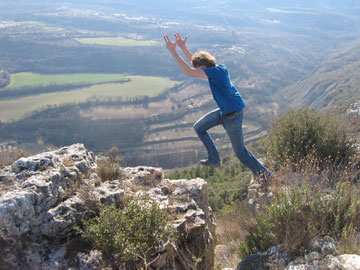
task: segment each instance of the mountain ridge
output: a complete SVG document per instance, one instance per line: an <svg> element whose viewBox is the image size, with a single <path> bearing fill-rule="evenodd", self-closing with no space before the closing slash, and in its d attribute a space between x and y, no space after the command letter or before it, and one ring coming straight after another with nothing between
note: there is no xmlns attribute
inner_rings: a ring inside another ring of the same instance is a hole
<svg viewBox="0 0 360 270"><path fill-rule="evenodd" d="M358 42L356 45L350 48L334 54L327 59L312 75L289 86L280 91L290 106L301 107L307 106L319 109L341 108L347 106L360 98L360 91L358 87L360 83L360 46Z"/></svg>

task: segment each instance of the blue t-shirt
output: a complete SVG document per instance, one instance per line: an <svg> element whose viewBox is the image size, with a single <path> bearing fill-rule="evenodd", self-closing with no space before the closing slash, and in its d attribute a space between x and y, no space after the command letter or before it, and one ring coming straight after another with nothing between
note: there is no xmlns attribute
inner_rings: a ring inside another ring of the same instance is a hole
<svg viewBox="0 0 360 270"><path fill-rule="evenodd" d="M222 65L217 65L213 67L205 68L204 71L208 77L209 83L212 93L213 97L215 100L222 114L230 113L236 111L241 111L245 106L244 102L242 97L235 86L231 83L230 76L226 67L227 66L220 64Z"/></svg>

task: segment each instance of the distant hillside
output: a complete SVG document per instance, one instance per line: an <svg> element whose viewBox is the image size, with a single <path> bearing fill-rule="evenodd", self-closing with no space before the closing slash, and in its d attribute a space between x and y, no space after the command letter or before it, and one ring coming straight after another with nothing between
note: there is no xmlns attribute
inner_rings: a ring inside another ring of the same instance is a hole
<svg viewBox="0 0 360 270"><path fill-rule="evenodd" d="M286 88L281 93L286 99L290 106L309 106L319 108L341 107L343 105L347 105L351 102L358 100L360 97L360 42L357 45L349 49L347 49L330 57L313 75Z"/></svg>

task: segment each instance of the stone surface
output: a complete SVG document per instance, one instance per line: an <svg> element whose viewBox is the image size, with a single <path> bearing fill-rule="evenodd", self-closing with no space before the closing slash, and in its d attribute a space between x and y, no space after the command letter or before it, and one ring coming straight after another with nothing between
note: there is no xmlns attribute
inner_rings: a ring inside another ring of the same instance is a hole
<svg viewBox="0 0 360 270"><path fill-rule="evenodd" d="M339 256L338 255L339 264L340 268L346 270L360 270L360 257L359 255L349 254L344 254Z"/></svg>
<svg viewBox="0 0 360 270"><path fill-rule="evenodd" d="M350 105L349 109L347 111L348 114L351 114L360 116L360 101L358 101Z"/></svg>
<svg viewBox="0 0 360 270"><path fill-rule="evenodd" d="M270 269L266 262L266 257L264 254L260 253L255 253L257 254L253 254L247 257L239 263L236 269L237 270L268 270Z"/></svg>
<svg viewBox="0 0 360 270"><path fill-rule="evenodd" d="M98 201L107 205L114 204L121 207L131 198L146 196L155 201L163 208L167 208L171 214L173 223L179 234L179 241L165 245L158 259L151 266L157 269L192 269L196 263L196 269L212 269L214 263L215 235L215 223L208 201L207 184L203 179L179 180L164 179L163 171L159 168L146 167L124 168L121 179L103 182L98 180L96 158L93 153L88 151L80 143L53 151L26 158L22 158L0 171L1 180L0 197L0 269L107 269L107 263L99 252L90 248L89 244L81 246L76 241L75 226L80 225L82 219L95 216ZM118 270L123 266L118 265Z"/></svg>
<svg viewBox="0 0 360 270"><path fill-rule="evenodd" d="M270 204L273 198L273 194L269 188L265 189L261 178L252 178L250 183L248 187L248 196L247 196L249 203L250 207L254 213L260 210L265 206Z"/></svg>
<svg viewBox="0 0 360 270"><path fill-rule="evenodd" d="M280 246L276 246L269 248L266 252L253 254L245 258L237 266L236 270L244 269L260 269L258 270L268 269L303 270L360 270L360 256L352 254L345 254L338 256L336 256L338 252L338 244L335 240L328 236L315 239L311 246L309 251L303 258L299 257L296 260L288 262L286 254L282 251Z"/></svg>
<svg viewBox="0 0 360 270"><path fill-rule="evenodd" d="M329 254L333 255L337 255L338 243L332 238L328 236L326 236L322 238L315 239L311 247L311 250L318 252L319 252L324 256L328 255Z"/></svg>

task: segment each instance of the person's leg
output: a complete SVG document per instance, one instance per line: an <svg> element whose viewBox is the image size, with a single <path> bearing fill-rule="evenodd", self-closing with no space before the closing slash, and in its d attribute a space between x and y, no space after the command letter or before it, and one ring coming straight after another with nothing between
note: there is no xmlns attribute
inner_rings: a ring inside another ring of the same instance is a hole
<svg viewBox="0 0 360 270"><path fill-rule="evenodd" d="M222 123L220 117L220 111L221 110L217 109L208 113L198 120L193 126L195 131L206 148L208 152L208 158L207 162L211 164L218 165L220 165L220 157L217 149L211 137L208 132L209 129L213 127Z"/></svg>
<svg viewBox="0 0 360 270"><path fill-rule="evenodd" d="M236 155L242 163L250 169L255 176L258 176L262 174L271 174L267 170L256 158L251 152L246 149L244 142L242 127L243 115L243 110L235 115L229 117L223 116L223 122L224 126L229 137L234 151Z"/></svg>

